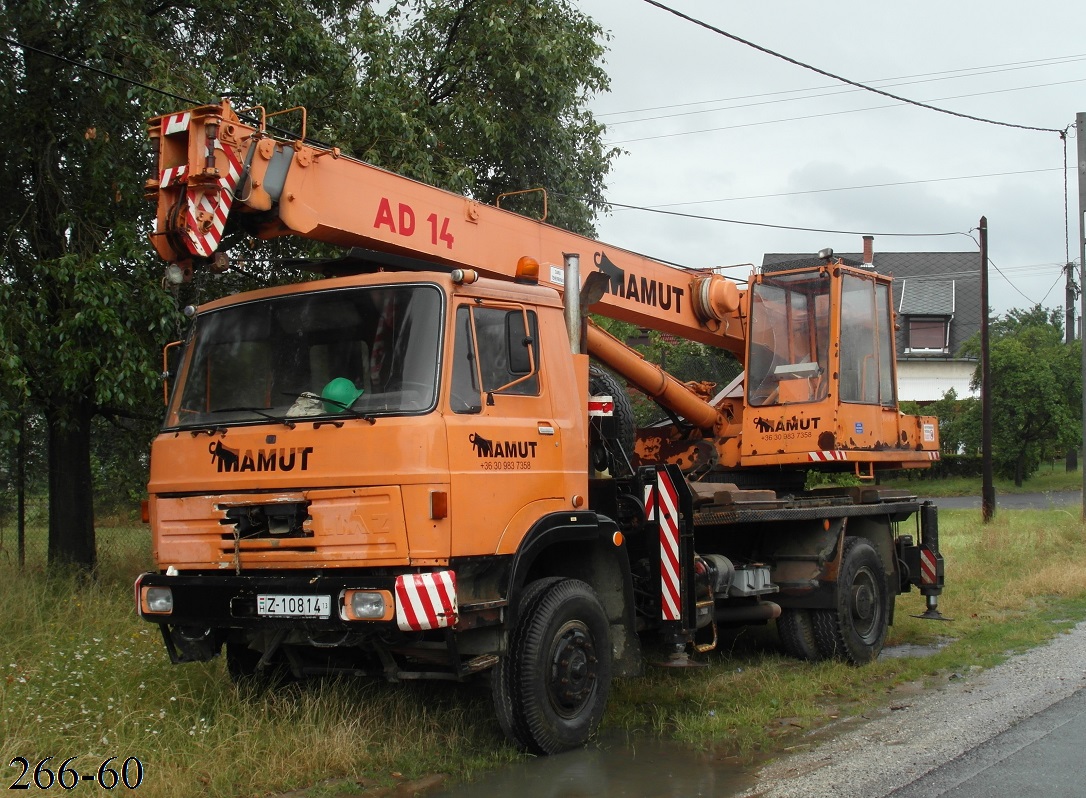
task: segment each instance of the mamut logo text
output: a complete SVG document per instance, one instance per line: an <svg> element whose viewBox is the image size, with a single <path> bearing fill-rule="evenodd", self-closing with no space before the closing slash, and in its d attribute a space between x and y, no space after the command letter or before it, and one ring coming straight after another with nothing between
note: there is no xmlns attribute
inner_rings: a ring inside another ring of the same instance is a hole
<svg viewBox="0 0 1086 798"><path fill-rule="evenodd" d="M627 275L625 271L610 261L603 251L594 253L594 262L597 269L609 277L609 293L615 296L622 297L630 301L652 306L667 311L673 308L676 313L681 313L681 302L685 289L632 274Z"/></svg>
<svg viewBox="0 0 1086 798"><path fill-rule="evenodd" d="M472 433L468 438L479 458L506 459L528 459L535 458L537 441L492 441L484 438L476 433Z"/></svg>
<svg viewBox="0 0 1086 798"><path fill-rule="evenodd" d="M209 445L212 463L216 463L218 472L253 472L292 471L296 468L302 471L308 470L308 456L314 452L314 447L292 448L280 448L258 449L255 453L249 449L242 451L226 448L220 441Z"/></svg>
<svg viewBox="0 0 1086 798"><path fill-rule="evenodd" d="M794 416L790 419L773 420L760 417L753 419L760 433L808 430L815 430L819 428L820 417L800 418Z"/></svg>

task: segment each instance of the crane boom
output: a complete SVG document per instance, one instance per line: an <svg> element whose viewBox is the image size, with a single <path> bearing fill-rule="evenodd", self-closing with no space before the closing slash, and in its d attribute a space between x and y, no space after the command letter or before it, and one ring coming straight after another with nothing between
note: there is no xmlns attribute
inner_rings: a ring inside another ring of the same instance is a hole
<svg viewBox="0 0 1086 798"><path fill-rule="evenodd" d="M148 193L158 197L157 225L152 240L164 260L196 266L217 256L225 231L237 227L263 239L289 235L345 246L354 246L422 258L450 268L472 268L484 276L513 279L522 257L539 263L539 280L562 291L564 254L575 253L608 277L607 291L593 310L602 315L729 350L742 358L745 336L740 316L741 294L735 283L709 271L690 270L656 261L472 199L414 181L340 154L338 150L272 138L263 116L257 125L242 121L226 99L219 103L149 120L150 135L159 146L159 176L147 182Z"/></svg>

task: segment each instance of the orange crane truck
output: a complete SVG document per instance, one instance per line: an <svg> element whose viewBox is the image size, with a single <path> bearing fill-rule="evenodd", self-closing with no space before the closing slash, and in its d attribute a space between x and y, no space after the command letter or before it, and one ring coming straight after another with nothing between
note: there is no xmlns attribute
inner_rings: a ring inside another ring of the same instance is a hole
<svg viewBox="0 0 1086 798"><path fill-rule="evenodd" d="M939 454L936 418L902 415L897 406L890 279L825 256L798 270L753 275L743 289L720 274L668 265L375 168L304 139L289 141L272 136L262 108L239 115L226 100L149 121L159 168L146 187L158 210L152 240L174 284L230 267L223 238L297 236L343 247L346 255L312 265L314 280L223 297L196 308L171 386L165 422L152 447L148 508L156 567L134 585L139 615L159 627L172 662L206 661L222 653L235 679L353 673L400 679L464 680L488 672L498 722L521 750L550 754L584 744L601 722L613 677L638 673L646 661L680 666L716 646L718 628L775 621L784 649L799 657L864 663L879 656L899 595L917 586L934 618L944 581L935 507L905 492L878 488L872 479L879 469L927 468ZM745 372L716 395L673 378L592 322L587 311L735 353ZM626 385L646 393L666 411L666 422L636 430ZM815 468L857 473L862 487L805 490L806 473Z"/></svg>

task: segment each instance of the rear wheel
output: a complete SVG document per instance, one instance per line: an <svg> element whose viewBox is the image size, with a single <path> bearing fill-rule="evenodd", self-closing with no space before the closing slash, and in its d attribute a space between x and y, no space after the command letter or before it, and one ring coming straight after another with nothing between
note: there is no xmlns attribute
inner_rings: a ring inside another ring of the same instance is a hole
<svg viewBox="0 0 1086 798"><path fill-rule="evenodd" d="M554 754L584 745L597 728L605 711L612 673L611 650L608 622L598 598L589 585L574 579L548 579L532 585L525 591L519 620L512 636L509 654L496 669L493 686L497 714L502 727L521 749L538 754Z"/></svg>
<svg viewBox="0 0 1086 798"><path fill-rule="evenodd" d="M849 536L845 540L835 597L835 608L811 611L815 643L821 656L862 665L876 659L883 647L887 632L890 609L890 597L884 566L877 552L867 540Z"/></svg>
<svg viewBox="0 0 1086 798"><path fill-rule="evenodd" d="M788 654L799 659L810 661L818 661L823 659L815 641L813 621L809 610L802 608L784 608L777 620L777 629L782 645Z"/></svg>

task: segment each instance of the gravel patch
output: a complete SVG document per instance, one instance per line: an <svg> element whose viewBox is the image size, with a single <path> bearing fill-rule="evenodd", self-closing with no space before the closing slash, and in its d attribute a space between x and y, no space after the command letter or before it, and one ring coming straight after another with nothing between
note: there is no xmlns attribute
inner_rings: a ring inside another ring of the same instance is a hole
<svg viewBox="0 0 1086 798"><path fill-rule="evenodd" d="M881 798L1086 686L1086 621L1041 647L1017 656L994 668L950 675L946 684L933 691L910 696L892 695L881 709L866 716L841 721L810 735L810 748L775 761L758 771L756 785L736 795L740 798L815 798L820 795L841 798Z"/></svg>

